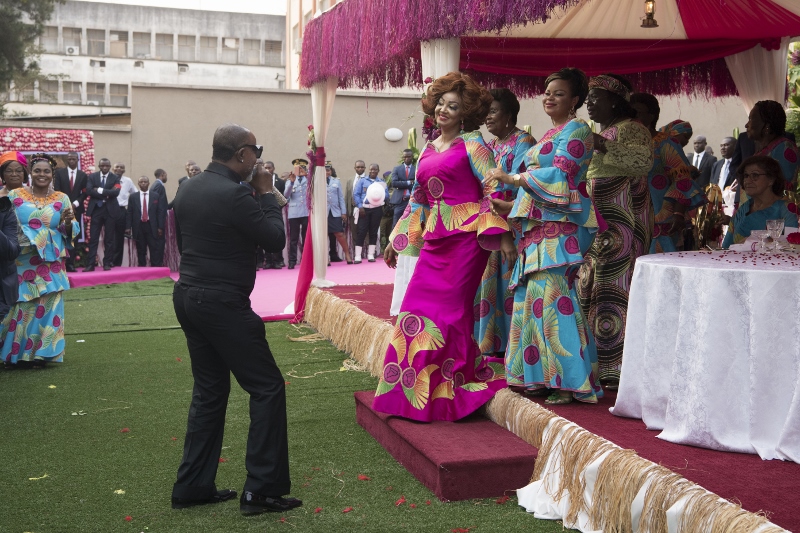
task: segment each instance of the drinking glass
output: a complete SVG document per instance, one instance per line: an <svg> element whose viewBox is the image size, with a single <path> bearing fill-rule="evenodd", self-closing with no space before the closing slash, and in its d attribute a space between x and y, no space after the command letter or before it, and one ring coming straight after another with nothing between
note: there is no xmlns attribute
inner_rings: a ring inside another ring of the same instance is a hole
<svg viewBox="0 0 800 533"><path fill-rule="evenodd" d="M767 239L769 236L769 230L752 230L751 235L759 240L759 246L758 253L768 253L767 246Z"/></svg>
<svg viewBox="0 0 800 533"><path fill-rule="evenodd" d="M781 247L777 239L782 235L785 223L784 219L775 219L773 220L767 220L766 226L771 238L773 239L773 243L772 247L776 251L780 251Z"/></svg>

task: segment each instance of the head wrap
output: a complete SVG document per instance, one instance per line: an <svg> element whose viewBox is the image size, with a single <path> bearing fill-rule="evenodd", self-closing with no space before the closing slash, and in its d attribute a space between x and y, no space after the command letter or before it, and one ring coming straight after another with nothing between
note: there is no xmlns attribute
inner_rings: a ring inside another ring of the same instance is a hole
<svg viewBox="0 0 800 533"><path fill-rule="evenodd" d="M10 162L15 161L19 162L23 167L27 168L27 160L24 155L20 152L14 151L10 151L0 156L0 168Z"/></svg>
<svg viewBox="0 0 800 533"><path fill-rule="evenodd" d="M44 153L38 153L30 155L30 166L31 168L37 163L41 161L46 161L53 170L55 170L57 163L55 159L48 155Z"/></svg>
<svg viewBox="0 0 800 533"><path fill-rule="evenodd" d="M684 121L679 119L671 122L664 126L659 130L667 133L671 137L675 137L680 135L685 134L689 137L691 137L693 131L691 125L688 121Z"/></svg>
<svg viewBox="0 0 800 533"><path fill-rule="evenodd" d="M589 90L594 89L602 89L618 95L627 101L630 101L631 91L619 80L606 74L593 77L589 80L588 86Z"/></svg>

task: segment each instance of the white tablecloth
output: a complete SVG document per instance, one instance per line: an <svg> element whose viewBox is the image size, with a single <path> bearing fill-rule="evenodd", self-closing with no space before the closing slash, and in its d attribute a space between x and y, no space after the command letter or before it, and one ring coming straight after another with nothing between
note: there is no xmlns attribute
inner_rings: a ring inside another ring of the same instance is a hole
<svg viewBox="0 0 800 533"><path fill-rule="evenodd" d="M781 459L800 462L800 254L761 255L729 252L689 252L651 255L637 259L630 294L620 388L612 413L619 416L641 418L649 429L663 430L657 437L672 442L713 449L757 454L764 459Z"/></svg>

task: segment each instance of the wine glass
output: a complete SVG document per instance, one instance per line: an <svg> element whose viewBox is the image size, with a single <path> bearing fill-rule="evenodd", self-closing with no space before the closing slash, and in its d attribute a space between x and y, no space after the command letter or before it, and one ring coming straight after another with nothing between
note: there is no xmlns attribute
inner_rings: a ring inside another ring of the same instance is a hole
<svg viewBox="0 0 800 533"><path fill-rule="evenodd" d="M759 240L759 246L758 253L767 253L767 240L769 237L769 230L752 230L751 235Z"/></svg>
<svg viewBox="0 0 800 533"><path fill-rule="evenodd" d="M770 236L773 240L773 246L775 251L780 251L780 244L778 243L778 239L782 234L784 229L785 221L782 219L776 219L772 220L767 220L766 225L768 231Z"/></svg>

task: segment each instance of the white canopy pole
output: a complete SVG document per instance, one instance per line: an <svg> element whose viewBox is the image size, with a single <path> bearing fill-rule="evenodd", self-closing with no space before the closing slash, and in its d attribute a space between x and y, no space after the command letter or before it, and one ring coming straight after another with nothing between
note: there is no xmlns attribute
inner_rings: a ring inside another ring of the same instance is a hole
<svg viewBox="0 0 800 533"><path fill-rule="evenodd" d="M314 261L314 278L312 285L318 287L326 287L335 286L334 282L326 280L328 254L327 203L327 188L324 158L317 161L313 179L314 187L311 226ZM323 82L318 82L311 87L312 117L316 144L318 153L322 152L325 145L331 118L338 80L334 77L330 77Z"/></svg>
<svg viewBox="0 0 800 533"><path fill-rule="evenodd" d="M790 38L784 36L781 40L779 48L775 50L767 50L760 45L736 54L724 58L737 88L747 115L757 102L763 100L773 100L785 104L785 91L788 68L787 56Z"/></svg>

